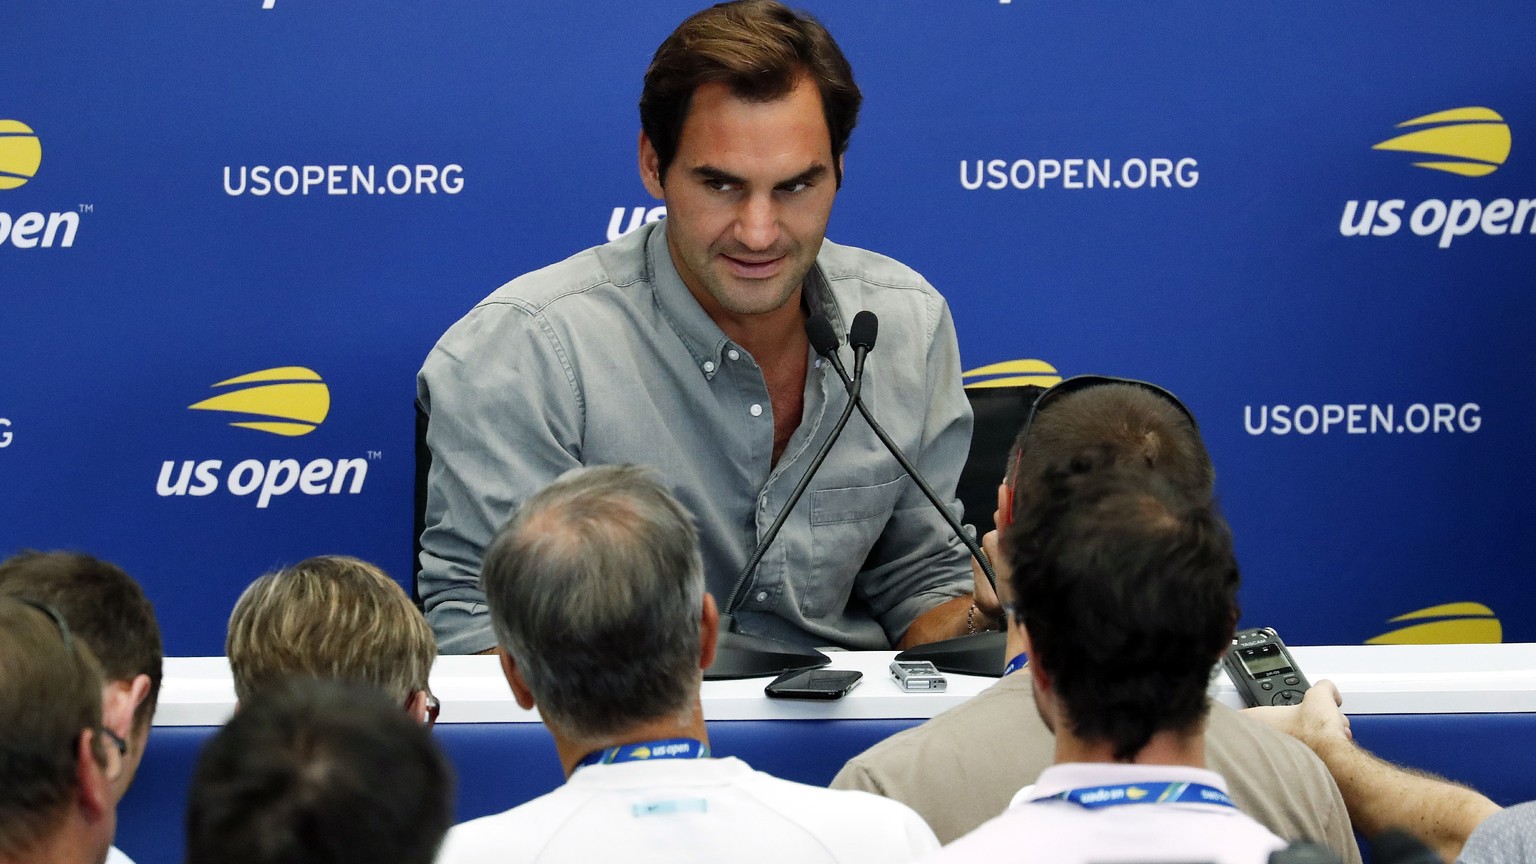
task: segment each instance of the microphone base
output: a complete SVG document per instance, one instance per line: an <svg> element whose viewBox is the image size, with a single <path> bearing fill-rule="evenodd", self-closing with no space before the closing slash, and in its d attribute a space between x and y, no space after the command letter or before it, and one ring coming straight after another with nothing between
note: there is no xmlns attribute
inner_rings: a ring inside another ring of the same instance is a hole
<svg viewBox="0 0 1536 864"><path fill-rule="evenodd" d="M728 631L722 628L717 645L714 662L704 670L704 680L730 680L747 678L776 676L787 670L815 668L830 664L830 658L820 651L763 637Z"/></svg>
<svg viewBox="0 0 1536 864"><path fill-rule="evenodd" d="M931 661L941 672L999 678L1006 663L1006 632L990 631L962 636L918 646L899 653L895 659L902 661Z"/></svg>

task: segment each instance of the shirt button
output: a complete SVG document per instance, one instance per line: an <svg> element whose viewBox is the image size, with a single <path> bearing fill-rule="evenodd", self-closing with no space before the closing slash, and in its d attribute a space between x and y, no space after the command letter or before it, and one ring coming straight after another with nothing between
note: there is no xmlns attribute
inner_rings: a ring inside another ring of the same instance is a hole
<svg viewBox="0 0 1536 864"><path fill-rule="evenodd" d="M749 412L752 416L757 417L762 415L763 411L761 404L754 404L749 407Z"/></svg>
<svg viewBox="0 0 1536 864"><path fill-rule="evenodd" d="M765 602L768 598L768 593L765 591L759 591L756 597L757 602Z"/></svg>
<svg viewBox="0 0 1536 864"><path fill-rule="evenodd" d="M712 361L705 361L702 366L703 371L706 373L712 373L715 369L715 363Z"/></svg>
<svg viewBox="0 0 1536 864"><path fill-rule="evenodd" d="M738 351L733 349L727 351L727 356L730 360L735 361L740 359L740 355Z"/></svg>

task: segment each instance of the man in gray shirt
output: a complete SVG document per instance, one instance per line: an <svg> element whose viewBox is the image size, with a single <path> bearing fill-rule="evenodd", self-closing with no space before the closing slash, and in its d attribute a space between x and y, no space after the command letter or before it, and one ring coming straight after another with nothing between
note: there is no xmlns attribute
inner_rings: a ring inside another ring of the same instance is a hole
<svg viewBox="0 0 1536 864"><path fill-rule="evenodd" d="M804 328L809 315L824 314L839 333L860 309L879 315L882 346L863 385L864 401L940 494L951 498L969 446L971 415L960 382L958 348L947 304L921 276L889 258L825 241L825 230L861 98L846 60L820 23L769 0L743 0L690 16L659 48L646 74L641 103L640 169L647 189L667 203L668 219L513 281L486 298L442 337L419 372L417 397L429 416L430 467L420 586L429 619L444 653L477 653L495 645L477 576L485 547L518 504L573 466L637 462L654 467L698 520L709 590L726 602L739 572L827 437L846 399L840 379L812 353ZM738 630L804 644L870 649L940 640L991 622L972 605L973 581L963 547L862 422L850 424L739 597Z"/></svg>

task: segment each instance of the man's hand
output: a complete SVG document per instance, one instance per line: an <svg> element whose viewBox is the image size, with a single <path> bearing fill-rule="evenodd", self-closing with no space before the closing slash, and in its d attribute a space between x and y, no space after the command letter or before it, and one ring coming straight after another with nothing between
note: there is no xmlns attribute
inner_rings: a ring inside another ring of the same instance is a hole
<svg viewBox="0 0 1536 864"><path fill-rule="evenodd" d="M1345 743L1353 741L1349 718L1340 711L1342 697L1333 682L1323 679L1315 683L1306 693L1301 704L1294 706L1264 706L1245 709L1243 713L1299 740L1316 752L1330 744Z"/></svg>
<svg viewBox="0 0 1536 864"><path fill-rule="evenodd" d="M972 596L955 598L931 609L919 616L895 646L901 650L970 633L972 625L978 631L1000 629L1003 619L1003 607L975 556L970 557L975 592ZM998 552L997 531L988 531L981 541L981 545L993 567L999 581L999 589L1008 597L1008 571ZM976 612L970 611L973 604Z"/></svg>
<svg viewBox="0 0 1536 864"><path fill-rule="evenodd" d="M1003 619L1003 609L1002 604L977 560L972 556L970 560L973 574L974 588L973 600L979 612L986 617L988 626L994 626ZM993 530L986 533L981 539L981 546L992 566L999 583L999 591L1008 592L1006 585L1009 576L1007 566L1003 561L998 546L998 532Z"/></svg>
<svg viewBox="0 0 1536 864"><path fill-rule="evenodd" d="M1353 744L1348 718L1339 710L1342 700L1333 682L1321 679L1307 692L1300 706L1251 708L1242 712L1302 741L1319 756L1336 781L1356 831L1372 838L1388 828L1403 828L1433 848L1444 861L1456 861L1469 835L1484 819L1501 808L1476 791L1431 775L1387 763Z"/></svg>

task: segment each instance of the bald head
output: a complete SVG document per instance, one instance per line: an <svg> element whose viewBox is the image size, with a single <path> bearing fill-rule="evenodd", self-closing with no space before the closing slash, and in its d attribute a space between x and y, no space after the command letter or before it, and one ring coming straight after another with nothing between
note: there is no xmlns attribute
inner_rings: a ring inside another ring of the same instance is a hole
<svg viewBox="0 0 1536 864"><path fill-rule="evenodd" d="M561 477L522 505L485 555L482 580L498 641L514 661L545 717L580 738L598 738L641 722L688 710L700 684L701 625L704 582L696 532L688 513L647 470L630 466L580 468Z"/></svg>

